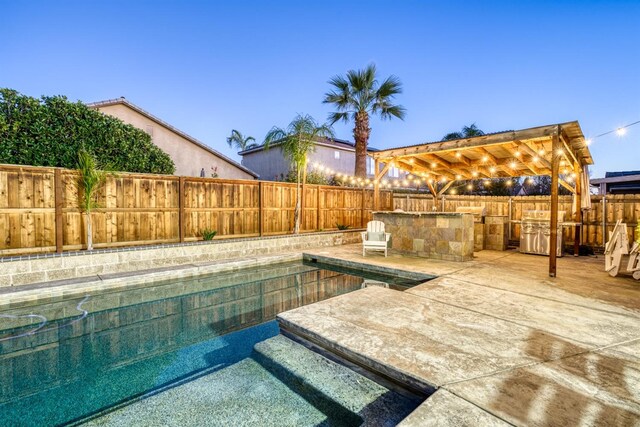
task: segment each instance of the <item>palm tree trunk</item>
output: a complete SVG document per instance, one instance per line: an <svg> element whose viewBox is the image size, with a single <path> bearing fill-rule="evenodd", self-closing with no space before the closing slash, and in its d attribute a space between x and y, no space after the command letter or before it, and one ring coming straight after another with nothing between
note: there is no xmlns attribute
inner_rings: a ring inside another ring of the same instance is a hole
<svg viewBox="0 0 640 427"><path fill-rule="evenodd" d="M85 214L86 223L87 237L87 250L93 250L92 237L92 226L91 215L90 211L86 211Z"/></svg>
<svg viewBox="0 0 640 427"><path fill-rule="evenodd" d="M361 111L356 113L355 122L355 126L353 132L355 143L355 176L365 178L366 174L367 146L371 130L369 127L369 117L367 111Z"/></svg>
<svg viewBox="0 0 640 427"><path fill-rule="evenodd" d="M294 211L294 227L293 234L299 234L300 222L300 208L301 204L300 195L301 191L300 190L300 167L298 167L297 174L297 178L296 183L297 181L296 192L296 203Z"/></svg>

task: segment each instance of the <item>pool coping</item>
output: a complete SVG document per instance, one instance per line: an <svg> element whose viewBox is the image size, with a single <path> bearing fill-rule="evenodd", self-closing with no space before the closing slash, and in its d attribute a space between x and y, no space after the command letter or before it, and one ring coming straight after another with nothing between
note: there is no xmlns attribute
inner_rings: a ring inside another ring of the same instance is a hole
<svg viewBox="0 0 640 427"><path fill-rule="evenodd" d="M74 296L79 296L98 291L119 291L145 284L159 281L190 278L213 273L234 271L242 269L302 260L302 253L296 252L273 255L266 255L254 257L249 257L238 260L228 259L198 263L185 264L174 266L90 276L31 284L18 287L0 288L0 310L44 303L57 301Z"/></svg>

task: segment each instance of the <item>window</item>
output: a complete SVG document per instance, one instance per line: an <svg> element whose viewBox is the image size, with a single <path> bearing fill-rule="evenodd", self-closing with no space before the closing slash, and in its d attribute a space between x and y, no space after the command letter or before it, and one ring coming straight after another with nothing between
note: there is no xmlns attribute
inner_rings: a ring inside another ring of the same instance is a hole
<svg viewBox="0 0 640 427"><path fill-rule="evenodd" d="M340 152L338 151L334 151L334 159L340 159Z"/></svg>
<svg viewBox="0 0 640 427"><path fill-rule="evenodd" d="M367 157L366 166L367 164L367 174L370 175L374 175L375 173L375 162L373 158L369 157Z"/></svg>
<svg viewBox="0 0 640 427"><path fill-rule="evenodd" d="M399 169L395 167L390 167L389 169L389 173L388 173L390 177L398 178L399 176Z"/></svg>

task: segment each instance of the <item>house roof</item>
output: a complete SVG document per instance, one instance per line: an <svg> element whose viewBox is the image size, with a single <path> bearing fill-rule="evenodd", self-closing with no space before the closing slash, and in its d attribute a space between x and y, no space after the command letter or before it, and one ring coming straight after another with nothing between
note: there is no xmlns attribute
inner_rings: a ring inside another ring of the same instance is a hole
<svg viewBox="0 0 640 427"><path fill-rule="evenodd" d="M595 185L603 183L622 183L629 182L640 181L640 171L622 171L620 172L606 172L604 178L591 179L590 183Z"/></svg>
<svg viewBox="0 0 640 427"><path fill-rule="evenodd" d="M193 137L178 129L129 101L123 97L113 99L89 103L86 103L87 107L96 109L113 105L124 105L180 136L193 144L222 159L249 174L255 178L259 178L259 175L237 162L219 152Z"/></svg>
<svg viewBox="0 0 640 427"><path fill-rule="evenodd" d="M317 145L321 145L331 147L339 148L345 150L351 151L355 151L355 143L350 141L336 138L330 139L332 138L317 137L313 139ZM238 152L239 155L243 155L255 153L264 150L264 145L260 145ZM372 147L368 147L367 150L369 152L375 152L379 150ZM279 142L276 142L270 146L275 146L279 145Z"/></svg>

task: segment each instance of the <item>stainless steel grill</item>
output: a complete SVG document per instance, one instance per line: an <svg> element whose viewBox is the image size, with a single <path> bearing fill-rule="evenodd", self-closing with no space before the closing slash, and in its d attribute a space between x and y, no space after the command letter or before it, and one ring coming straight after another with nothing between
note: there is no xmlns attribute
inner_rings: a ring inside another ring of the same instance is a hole
<svg viewBox="0 0 640 427"><path fill-rule="evenodd" d="M533 210L528 210L523 212L521 221L520 244L520 252L524 253L550 255L550 242L551 238L550 227L550 223L551 211ZM562 228L564 220L565 212L558 212L557 239L557 248L556 255L560 257L563 252L563 235Z"/></svg>
<svg viewBox="0 0 640 427"><path fill-rule="evenodd" d="M476 223L484 223L484 218L486 215L486 208L482 207L457 207L456 210L457 213L468 213L473 214L475 224Z"/></svg>

